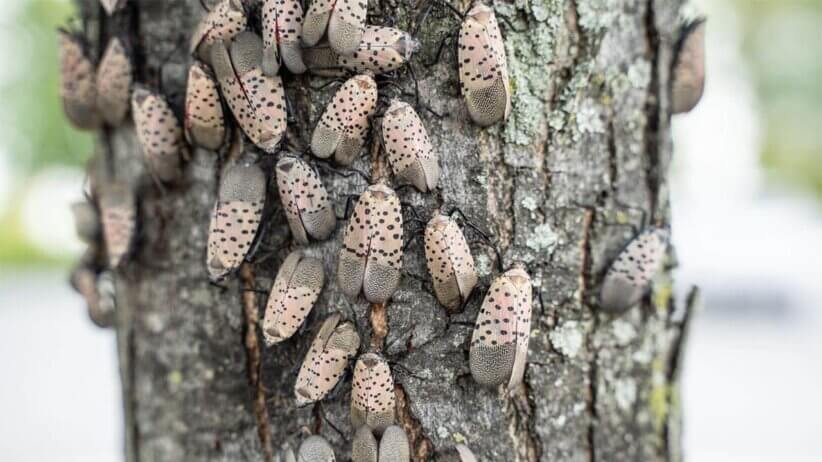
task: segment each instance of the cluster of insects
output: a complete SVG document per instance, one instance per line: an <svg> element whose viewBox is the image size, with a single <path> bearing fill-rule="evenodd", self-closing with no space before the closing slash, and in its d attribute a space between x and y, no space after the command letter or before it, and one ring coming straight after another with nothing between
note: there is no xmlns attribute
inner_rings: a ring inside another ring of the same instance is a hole
<svg viewBox="0 0 822 462"><path fill-rule="evenodd" d="M339 88L312 131L310 152L347 168L361 153L381 95L374 77L406 66L419 44L410 34L395 28L366 24L367 4L364 0L314 0L304 13L300 0L261 0L258 17L241 0L222 0L203 17L190 40L194 62L190 65L182 123L162 93L134 82L130 56L124 43L112 37L96 67L78 35L60 31L63 103L68 119L81 130L123 125L130 110L147 169L159 182L174 182L182 173L188 145L216 152L225 144L234 123L260 151L278 156L274 176L293 241L298 247L332 238L338 226L332 200L310 159L281 151L288 111L281 72L350 76ZM293 396L299 407L323 400L337 385L354 359L350 412L353 434L352 461L397 462L410 460L409 440L396 421L394 385L389 363L375 350L357 356L362 343L356 325L335 312L321 322L297 375ZM362 192L344 228L337 264L336 285L348 297L386 305L400 284L403 258L403 215L399 197L384 177ZM131 185L119 180L92 185L89 200L73 206L78 234L92 249L72 274L72 283L88 302L93 321L110 326L115 308L112 273L127 260L138 225L138 199ZM478 314L469 347L469 370L478 384L515 390L524 377L530 332L533 290L527 267L518 263L492 280ZM211 281L218 282L233 274L248 257L259 237L267 195L268 175L248 152L224 168L208 231L205 265ZM461 17L457 57L461 92L471 119L481 127L504 121L511 112L511 92L505 48L493 9L478 3ZM324 264L297 248L283 261L269 294L261 327L264 341L269 347L288 340L302 328L326 284ZM393 98L382 116L380 140L397 184L410 185L424 193L437 189L440 173L438 156L413 105ZM437 300L449 311L464 305L479 282L474 260L461 227L451 216L437 211L424 228L425 258ZM662 263L667 248L668 230L650 227L628 244L607 272L601 285L600 306L606 311L623 311L641 301ZM701 21L687 32L675 70L674 109L689 110L702 93L700 53L703 30ZM326 440L316 434L305 439L296 453L284 448L280 459L313 462L334 461L334 451ZM476 461L469 448L459 444L443 455L444 460ZM109 14L118 14L128 0L100 0ZM106 255L105 269L92 263L98 250ZM261 18L259 27L250 23L249 17Z"/></svg>

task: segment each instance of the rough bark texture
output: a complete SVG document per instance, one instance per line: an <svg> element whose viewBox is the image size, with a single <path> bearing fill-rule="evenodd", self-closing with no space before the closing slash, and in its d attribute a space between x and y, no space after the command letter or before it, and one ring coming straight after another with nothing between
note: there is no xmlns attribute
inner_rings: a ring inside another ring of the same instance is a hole
<svg viewBox="0 0 822 462"><path fill-rule="evenodd" d="M652 294L626 314L610 315L598 312L596 295L605 268L627 241L646 224L667 224L669 217L667 174L671 156L669 121L669 76L678 0L495 0L494 5L504 33L515 95L513 116L506 124L483 130L471 124L457 91L455 49L449 41L438 63L430 64L443 37L458 30L458 21L444 8L435 6L418 34L424 48L413 59L422 102L443 117L420 111L440 156L443 175L435 195L400 189L401 200L426 220L436 207L458 208L477 226L488 231L503 252L503 268L520 259L527 264L542 303L535 303L526 381L511 398L500 391L481 388L470 377L467 360L469 338L484 288L498 271L495 253L475 234L466 230L482 276L478 295L460 313L449 316L435 300L419 240L405 254L401 287L385 310L372 313L366 302L349 303L336 287L335 275L342 225L329 241L311 245L307 252L324 260L328 281L304 331L285 343L267 349L257 335L266 296L239 290L244 286L268 290L283 258L293 246L272 180L268 197L269 217L263 247L245 268L219 288L209 284L204 260L208 221L221 165L215 152L194 151L181 184L160 191L146 176L131 124L101 134L99 156L109 161L102 174L130 180L140 190L140 237L131 260L117 275L117 328L126 420L126 460L131 461L271 460L271 452L287 441L294 447L308 433L320 433L335 446L339 460L347 460L353 431L349 421L350 376L332 397L315 406L297 409L292 395L296 373L318 321L335 310L356 318L366 350L375 330L385 330L384 350L395 374L399 419L411 436L415 461L430 460L438 450L464 442L484 461L624 461L679 460L680 452L677 374L684 322L675 319L669 270L657 279ZM124 14L106 20L97 0L80 0L88 36L98 51L110 34L126 35L136 57L137 79L161 89L181 111L188 65L187 38L203 11L198 0L133 0ZM288 142L301 150L336 85L315 92L307 87L326 81L305 76L285 79L294 116ZM372 23L391 23L414 31L426 0L370 0ZM360 194L368 183L358 175L345 177L326 170L324 180L342 217L348 195ZM376 142L355 166L377 178L389 172ZM396 82L412 91L413 80L403 71ZM415 223L406 224L406 238L420 234ZM462 12L470 2L450 0ZM263 160L270 174L274 162Z"/></svg>

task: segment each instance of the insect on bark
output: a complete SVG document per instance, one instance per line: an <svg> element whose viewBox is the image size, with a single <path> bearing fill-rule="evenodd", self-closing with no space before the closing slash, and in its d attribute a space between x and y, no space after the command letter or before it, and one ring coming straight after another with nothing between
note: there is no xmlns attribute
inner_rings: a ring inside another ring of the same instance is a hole
<svg viewBox="0 0 822 462"><path fill-rule="evenodd" d="M335 462L335 457L333 449L325 439L318 435L311 435L300 445L297 458L298 462Z"/></svg>
<svg viewBox="0 0 822 462"><path fill-rule="evenodd" d="M382 122L382 136L389 163L395 176L400 184L411 184L422 192L432 191L436 187L440 174L438 159L428 136L427 132L418 115L410 105L398 100L393 100L386 112Z"/></svg>
<svg viewBox="0 0 822 462"><path fill-rule="evenodd" d="M480 126L488 126L507 118L511 111L511 93L506 55L501 33L493 10L482 4L477 4L467 14L461 26L458 43L458 54L460 86L471 118Z"/></svg>
<svg viewBox="0 0 822 462"><path fill-rule="evenodd" d="M97 97L97 107L104 120L112 126L120 126L129 110L129 99L132 81L132 68L129 56L121 41L117 38L112 38L109 42L97 69L96 77Z"/></svg>
<svg viewBox="0 0 822 462"><path fill-rule="evenodd" d="M375 75L380 75L400 69L409 61L412 55L419 47L419 42L407 33L396 28L370 25L365 28L362 40L356 50L349 55L340 55L326 42L304 50L304 57L306 64L311 72L318 75L334 76L339 75L345 70L361 73L371 73Z"/></svg>
<svg viewBox="0 0 822 462"><path fill-rule="evenodd" d="M326 108L312 135L311 150L318 158L328 158L334 155L335 161L343 165L350 165L359 153L364 143L369 125L369 118L374 114L377 98L377 86L372 76L363 74L355 76L346 81L337 91L332 100Z"/></svg>
<svg viewBox="0 0 822 462"><path fill-rule="evenodd" d="M216 81L201 63L195 61L189 69L187 85L184 122L185 128L185 134L188 141L193 144L209 150L216 151L223 145L225 137L225 123L223 109Z"/></svg>
<svg viewBox="0 0 822 462"><path fill-rule="evenodd" d="M438 455L437 460L439 462L477 462L477 459L469 448L462 444L457 444L455 447L447 449Z"/></svg>
<svg viewBox="0 0 822 462"><path fill-rule="evenodd" d="M606 273L600 292L600 303L603 310L617 312L624 311L639 302L644 295L649 289L651 281L661 267L664 259L669 237L669 231L664 228L650 228L641 233L623 249Z"/></svg>
<svg viewBox="0 0 822 462"><path fill-rule="evenodd" d="M193 32L190 44L190 52L209 64L211 59L211 47L219 40L228 41L247 28L247 17L241 0L224 0L204 16Z"/></svg>
<svg viewBox="0 0 822 462"><path fill-rule="evenodd" d="M218 195L211 218L207 246L207 267L211 280L215 282L219 281L239 267L250 249L258 230L264 206L266 189L266 178L264 172L247 157L228 167L222 177Z"/></svg>
<svg viewBox="0 0 822 462"><path fill-rule="evenodd" d="M705 36L706 20L702 18L688 24L683 28L681 37L676 47L672 77L672 113L677 114L691 111L700 101L704 91L705 77Z"/></svg>
<svg viewBox="0 0 822 462"><path fill-rule="evenodd" d="M75 228L77 236L84 242L91 245L95 244L100 237L101 229L100 218L96 208L90 201L81 201L72 204L71 209L74 220Z"/></svg>
<svg viewBox="0 0 822 462"><path fill-rule="evenodd" d="M326 190L319 176L306 162L294 157L283 157L276 165L277 180L280 196L293 237L299 244L307 245L310 237L317 240L325 240L332 234L336 226L336 217Z"/></svg>
<svg viewBox="0 0 822 462"><path fill-rule="evenodd" d="M352 462L408 462L410 459L410 445L405 431L397 425L393 425L386 428L378 444L376 439L368 426L364 425L357 430L352 445Z"/></svg>
<svg viewBox="0 0 822 462"><path fill-rule="evenodd" d="M99 204L103 234L109 261L109 267L113 269L119 266L130 249L137 225L137 207L135 195L127 183L117 182L100 185L98 202Z"/></svg>
<svg viewBox="0 0 822 462"><path fill-rule="evenodd" d="M286 107L284 90L280 76L271 77L264 75L261 67L262 63L263 44L259 36L251 32L241 32L230 45L230 51L225 42L217 41L212 48L212 64L227 103L241 128L254 144L269 153L274 153L286 129Z"/></svg>
<svg viewBox="0 0 822 462"><path fill-rule="evenodd" d="M473 332L469 354L470 369L474 378L479 384L487 386L496 386L507 382L507 389L512 390L522 382L527 357L531 318L532 290L530 277L522 265L515 264L514 267L496 278L491 285L482 304Z"/></svg>
<svg viewBox="0 0 822 462"><path fill-rule="evenodd" d="M280 267L268 300L263 323L263 335L267 345L279 343L293 336L308 316L319 296L324 284L324 274L322 262L315 258L306 256L300 251L293 251L285 260Z"/></svg>
<svg viewBox="0 0 822 462"><path fill-rule="evenodd" d="M428 222L425 231L425 252L427 266L432 278L435 293L440 303L450 310L454 310L467 300L478 280L473 256L462 232L456 222L448 216L435 211L434 217Z"/></svg>
<svg viewBox="0 0 822 462"><path fill-rule="evenodd" d="M305 45L312 46L317 44L327 29L330 46L339 54L347 55L355 52L363 37L367 13L367 0L313 0L306 14L304 26L303 41Z"/></svg>
<svg viewBox="0 0 822 462"><path fill-rule="evenodd" d="M403 253L403 222L399 199L395 192L384 184L380 183L368 188L361 196L347 225L339 256L338 271L338 285L347 296L354 298L361 292L370 303L386 303L399 284Z"/></svg>
<svg viewBox="0 0 822 462"><path fill-rule="evenodd" d="M353 323L345 321L341 322L342 317L338 312L330 316L324 321L314 339L301 365L295 385L295 397L299 407L322 400L337 384L341 378L349 361L356 353L360 345L360 337Z"/></svg>
<svg viewBox="0 0 822 462"><path fill-rule="evenodd" d="M84 45L79 36L63 30L58 30L60 65L61 70L60 74L61 82L60 92L64 111L69 121L75 128L83 130L95 130L101 125L101 119L96 109L97 103L96 79L94 65L86 54Z"/></svg>
<svg viewBox="0 0 822 462"><path fill-rule="evenodd" d="M262 65L263 72L269 76L274 76L279 72L280 62L284 63L290 72L297 74L305 73L306 67L303 62L301 44L303 13L302 7L299 0L264 0L262 6L262 35L264 47Z"/></svg>
<svg viewBox="0 0 822 462"><path fill-rule="evenodd" d="M388 364L382 357L375 353L368 353L361 356L356 362L351 395L351 414L352 426L356 428L366 425L378 435L395 423L395 398L393 378Z"/></svg>
<svg viewBox="0 0 822 462"><path fill-rule="evenodd" d="M167 102L161 95L150 91L145 88L139 87L132 93L132 110L138 139L150 171L163 181L172 181L180 175L181 150L183 149L183 138L181 126L176 116Z"/></svg>

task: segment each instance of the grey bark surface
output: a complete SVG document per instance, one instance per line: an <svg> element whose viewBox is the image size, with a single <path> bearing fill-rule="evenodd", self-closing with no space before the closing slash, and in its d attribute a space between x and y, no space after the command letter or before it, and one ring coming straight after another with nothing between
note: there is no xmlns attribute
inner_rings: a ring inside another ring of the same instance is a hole
<svg viewBox="0 0 822 462"><path fill-rule="evenodd" d="M216 153L194 150L181 183L160 191L146 174L132 124L100 134L98 155L105 167L94 174L129 180L140 192L140 236L130 260L117 274L117 330L126 422L126 461L267 461L282 443L296 447L307 434L320 433L334 445L339 460L347 460L353 433L349 420L350 372L329 400L298 409L292 396L295 376L318 322L334 311L356 320L366 349L383 345L397 384L399 420L410 434L415 461L432 460L438 451L465 442L482 461L657 461L680 459L678 373L685 322L676 317L669 266L640 305L619 316L598 311L597 290L609 262L643 226L669 224L668 169L670 162L669 73L680 2L659 0L498 0L493 3L504 33L514 91L513 115L507 123L484 130L471 124L457 91L455 46L447 45L439 62L431 65L442 37L458 30L458 21L443 8L435 6L417 35L423 46L413 59L422 102L444 117L420 111L443 166L439 189L432 195L401 188L400 198L426 220L437 207L457 208L498 242L506 269L515 261L525 261L540 299L535 298L529 357L524 384L510 397L501 391L479 387L468 373L468 344L483 292L498 271L495 253L470 230L466 231L481 274L479 292L461 312L449 316L434 298L420 239L406 251L400 288L384 310L346 299L336 287L336 263L343 225L328 241L309 245L306 251L324 261L327 284L302 333L270 349L262 343L256 319L261 318L266 296L240 289L244 286L268 290L292 243L272 177L269 189L264 243L252 261L220 288L209 284L205 263L207 229L221 163ZM190 57L187 48L189 34L203 13L199 0L131 0L126 13L107 19L96 0L78 0L95 50L112 34L125 35L135 55L136 80L161 89L181 112ZM288 142L302 150L335 85L316 92L307 86L326 81L305 76L285 78L295 122L289 126ZM370 0L372 23L391 23L412 32L427 2L411 0ZM342 217L348 195L360 194L368 184L363 178L323 171L323 179ZM376 141L355 167L379 178L389 173ZM406 72L396 81L410 91L414 86ZM406 239L421 232L410 222L405 227ZM469 1L451 1L456 8L466 12ZM261 155L270 175L275 164Z"/></svg>

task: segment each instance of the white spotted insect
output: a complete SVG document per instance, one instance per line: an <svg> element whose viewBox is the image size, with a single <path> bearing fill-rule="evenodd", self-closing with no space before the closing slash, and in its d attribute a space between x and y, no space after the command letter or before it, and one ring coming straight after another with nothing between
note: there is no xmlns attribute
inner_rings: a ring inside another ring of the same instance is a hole
<svg viewBox="0 0 822 462"><path fill-rule="evenodd" d="M324 284L324 274L322 262L315 258L306 256L300 251L294 251L289 254L280 267L269 296L263 322L263 334L265 342L269 346L284 341L294 335L311 311L319 296Z"/></svg>
<svg viewBox="0 0 822 462"><path fill-rule="evenodd" d="M440 303L450 310L454 310L467 300L475 286L478 279L474 261L464 235L457 224L452 218L437 211L426 226L424 235L426 263L432 278L435 294Z"/></svg>
<svg viewBox="0 0 822 462"><path fill-rule="evenodd" d="M206 62L210 63L212 46L219 40L228 42L247 27L247 19L243 5L242 0L224 0L204 16L193 32L190 44L190 52Z"/></svg>
<svg viewBox="0 0 822 462"><path fill-rule="evenodd" d="M335 462L335 457L333 449L325 439L318 435L312 435L302 442L299 448L297 458L297 462Z"/></svg>
<svg viewBox="0 0 822 462"><path fill-rule="evenodd" d="M397 425L393 425L386 428L378 444L377 441L369 427L364 425L357 430L352 445L351 462L408 462L410 459L410 447L407 435L403 429Z"/></svg>
<svg viewBox="0 0 822 462"><path fill-rule="evenodd" d="M377 434L382 434L385 429L394 424L395 420L395 395L393 378L387 361L376 353L368 353L360 356L355 365L351 397L351 421L354 428L366 425Z"/></svg>
<svg viewBox="0 0 822 462"><path fill-rule="evenodd" d="M258 231L264 207L267 181L264 172L249 158L245 158L226 168L220 183L219 193L211 217L207 247L207 267L211 280L215 282L219 281L239 267L250 249Z"/></svg>
<svg viewBox="0 0 822 462"><path fill-rule="evenodd" d="M672 77L672 113L677 114L691 111L700 101L704 91L705 75L705 35L706 23L704 18L689 22L683 29L676 47Z"/></svg>
<svg viewBox="0 0 822 462"><path fill-rule="evenodd" d="M489 126L499 121L507 119L511 111L511 92L506 55L501 33L493 10L483 4L477 4L467 14L461 25L458 42L458 57L460 86L471 118L480 126Z"/></svg>
<svg viewBox="0 0 822 462"><path fill-rule="evenodd" d="M515 264L513 268L498 276L492 283L485 297L473 331L469 354L470 369L473 377L479 384L487 386L496 386L507 382L507 390L513 390L523 379L529 343L532 302L532 290L530 277L521 264Z"/></svg>
<svg viewBox="0 0 822 462"><path fill-rule="evenodd" d="M294 157L283 157L277 164L276 168L277 180L280 196L293 237L299 244L306 245L309 241L309 237L318 240L325 240L332 234L336 226L336 217L327 192L319 176L306 162Z"/></svg>
<svg viewBox="0 0 822 462"><path fill-rule="evenodd" d="M180 123L167 101L159 94L142 87L137 87L133 92L131 102L134 121L139 142L150 171L162 181L172 181L180 175L181 153L183 146L183 135Z"/></svg>
<svg viewBox="0 0 822 462"><path fill-rule="evenodd" d="M660 269L664 260L669 237L669 229L661 228L651 228L642 232L624 248L607 272L603 281L600 294L600 302L602 309L614 312L624 311L639 302L649 289L651 281Z"/></svg>
<svg viewBox="0 0 822 462"><path fill-rule="evenodd" d="M411 184L423 193L435 189L439 179L440 171L437 155L434 151L426 130L418 115L409 104L395 99L386 111L382 123L382 136L389 163L396 178L400 184Z"/></svg>
<svg viewBox="0 0 822 462"><path fill-rule="evenodd" d="M80 37L65 30L58 30L59 50L61 71L60 75L61 83L60 92L64 111L69 121L75 128L83 130L95 130L101 125L101 119L96 109L97 103L97 96L94 64L86 54L84 45Z"/></svg>
<svg viewBox="0 0 822 462"><path fill-rule="evenodd" d="M185 113L184 122L186 139L193 144L209 150L216 151L223 145L226 133L223 109L216 81L205 67L198 62L194 62L189 70L185 104Z"/></svg>
<svg viewBox="0 0 822 462"><path fill-rule="evenodd" d="M340 313L334 313L324 321L316 335L301 365L295 385L295 396L298 406L302 406L322 400L337 384L341 378L349 362L353 358L360 346L360 337L353 323L347 321L342 322Z"/></svg>
<svg viewBox="0 0 822 462"><path fill-rule="evenodd" d="M126 255L129 251L134 237L137 223L137 205L134 193L126 183L117 182L100 185L98 200L103 234L110 268L115 269L123 262Z"/></svg>
<svg viewBox="0 0 822 462"><path fill-rule="evenodd" d="M371 73L375 75L379 75L394 71L404 66L419 47L419 42L407 33L399 29L388 27L367 25L362 40L356 50L349 55L340 55L326 42L304 50L304 59L310 71L318 75L335 76L346 70L358 73Z"/></svg>
<svg viewBox="0 0 822 462"><path fill-rule="evenodd" d="M301 45L303 10L299 0L263 0L262 8L262 35L264 47L262 65L263 72L270 77L276 75L279 71L281 61L291 73L298 74L305 72L306 67L303 62Z"/></svg>
<svg viewBox="0 0 822 462"><path fill-rule="evenodd" d="M394 191L384 184L380 183L371 186L361 195L348 222L340 251L337 276L340 289L350 298L354 298L361 292L370 303L382 304L387 302L399 284L403 253L403 222L399 198Z"/></svg>
<svg viewBox="0 0 822 462"><path fill-rule="evenodd" d="M350 165L359 153L364 143L369 125L369 118L374 114L377 98L377 85L371 76L363 74L348 79L337 91L332 100L326 108L312 134L311 149L315 156L322 158L328 158L334 155L335 161L343 165Z"/></svg>
<svg viewBox="0 0 822 462"><path fill-rule="evenodd" d="M303 43L308 46L316 45L327 29L329 43L336 53L348 55L355 51L363 38L367 13L367 0L313 0L306 14L303 29Z"/></svg>
<svg viewBox="0 0 822 462"><path fill-rule="evenodd" d="M112 38L109 42L97 69L96 76L97 99L96 103L99 112L102 117L109 125L118 126L122 123L129 109L129 101L132 82L132 68L129 56L122 42L117 38Z"/></svg>
<svg viewBox="0 0 822 462"><path fill-rule="evenodd" d="M126 4L128 0L99 0L108 15L112 15L119 10L123 8Z"/></svg>
<svg viewBox="0 0 822 462"><path fill-rule="evenodd" d="M259 36L251 32L242 32L236 36L230 46L230 52L225 42L217 41L212 48L212 64L226 101L241 128L254 144L269 153L274 153L286 129L286 103L282 80L279 75L271 77L264 75L261 67L262 63L263 44Z"/></svg>
<svg viewBox="0 0 822 462"><path fill-rule="evenodd" d="M101 229L100 218L96 208L90 201L80 201L72 204L71 209L74 220L76 234L81 240L87 244L95 244L101 235Z"/></svg>

